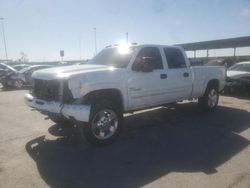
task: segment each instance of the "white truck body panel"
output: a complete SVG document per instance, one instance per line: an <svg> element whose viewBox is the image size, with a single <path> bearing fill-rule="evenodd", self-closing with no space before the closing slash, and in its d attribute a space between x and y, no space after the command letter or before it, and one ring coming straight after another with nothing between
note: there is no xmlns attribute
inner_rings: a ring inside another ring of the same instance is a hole
<svg viewBox="0 0 250 188"><path fill-rule="evenodd" d="M222 90L225 84L225 67L191 67L186 55L182 48L159 45L139 45L136 49L127 67L125 68L115 68L111 66L103 65L89 65L91 64L60 67L33 72L33 78L43 80L53 80L57 79L68 80L68 86L74 98L77 99L81 98L93 91L108 89L115 89L119 91L122 97L123 107L123 112L144 108L161 105L178 101L202 96L206 89L207 85L210 80L218 80L219 84L219 90ZM163 69L158 69L151 72L138 72L131 69L138 52L145 47L157 47L160 51L162 57ZM186 67L175 69L169 69L167 60L162 49L166 47L177 49L181 51L185 59ZM64 111L64 116L66 117L71 116L79 118L79 111L72 111L70 106L66 111L63 106L59 111ZM84 122L88 120L87 116L89 116L91 108L85 108ZM27 104L39 110L39 107L30 101L26 98ZM160 77L165 74L167 78L163 79ZM46 110L50 112L50 108L41 110ZM33 100L37 100L35 97Z"/></svg>
<svg viewBox="0 0 250 188"><path fill-rule="evenodd" d="M225 85L225 78L226 72L225 67L221 66L194 66L196 67L191 67L191 69L193 72L193 89L191 98L192 97L199 97L203 95L205 91L207 83L212 79L216 79L219 80L219 91L223 90L223 89Z"/></svg>

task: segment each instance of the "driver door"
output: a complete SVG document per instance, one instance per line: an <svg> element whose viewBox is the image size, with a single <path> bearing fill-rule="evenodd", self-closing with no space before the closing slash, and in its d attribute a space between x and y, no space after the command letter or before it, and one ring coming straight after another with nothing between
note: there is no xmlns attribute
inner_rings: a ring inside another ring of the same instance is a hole
<svg viewBox="0 0 250 188"><path fill-rule="evenodd" d="M139 65L142 64L144 59L147 59L152 66L151 71L149 72L145 72L141 70L131 71L128 76L127 83L128 89L129 105L129 109L136 109L141 108L148 107L160 104L166 100L164 93L165 91L165 86L167 77L166 72L164 68L162 57L159 47L144 47L139 51L133 64L132 68Z"/></svg>

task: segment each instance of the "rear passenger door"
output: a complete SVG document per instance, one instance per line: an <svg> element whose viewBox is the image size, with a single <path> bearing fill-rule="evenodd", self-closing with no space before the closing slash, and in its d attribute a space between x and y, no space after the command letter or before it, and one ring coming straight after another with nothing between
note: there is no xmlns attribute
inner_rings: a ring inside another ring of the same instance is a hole
<svg viewBox="0 0 250 188"><path fill-rule="evenodd" d="M192 75L190 67L187 66L185 58L181 50L177 48L165 47L163 49L168 67L167 73L168 77L168 97L169 97L174 100L178 100L185 99L189 98L191 96L192 88Z"/></svg>

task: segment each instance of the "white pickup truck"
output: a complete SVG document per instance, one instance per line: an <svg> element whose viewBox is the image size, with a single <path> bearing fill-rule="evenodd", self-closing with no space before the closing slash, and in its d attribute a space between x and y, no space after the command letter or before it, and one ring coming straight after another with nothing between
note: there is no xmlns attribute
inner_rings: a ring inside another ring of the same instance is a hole
<svg viewBox="0 0 250 188"><path fill-rule="evenodd" d="M105 48L87 64L46 69L33 72L34 84L33 92L25 95L25 100L28 105L49 116L51 120L57 123L61 123L65 122L74 124L81 125L84 135L89 142L96 144L104 144L114 140L120 132L122 128L123 113L157 106L161 106L178 101L187 99L198 98L199 105L204 109L210 111L217 107L219 96L219 92L224 88L226 71L224 67L191 67L184 50L180 47L176 46L152 45L122 45Z"/></svg>

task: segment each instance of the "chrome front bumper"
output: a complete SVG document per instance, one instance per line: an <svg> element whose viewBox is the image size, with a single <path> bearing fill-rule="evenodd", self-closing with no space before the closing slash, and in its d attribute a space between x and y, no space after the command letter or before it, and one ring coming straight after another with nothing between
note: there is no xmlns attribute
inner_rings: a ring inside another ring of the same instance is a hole
<svg viewBox="0 0 250 188"><path fill-rule="evenodd" d="M90 121L89 120L90 110L90 105L81 105L67 104L63 104L59 102L52 101L50 102L38 99L34 97L30 94L26 94L24 98L26 104L31 107L43 112L54 113L59 115L63 115L65 118L69 119L73 119L77 121L86 122Z"/></svg>

